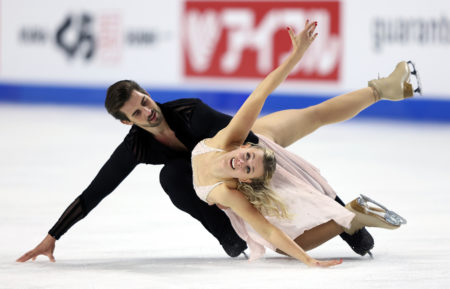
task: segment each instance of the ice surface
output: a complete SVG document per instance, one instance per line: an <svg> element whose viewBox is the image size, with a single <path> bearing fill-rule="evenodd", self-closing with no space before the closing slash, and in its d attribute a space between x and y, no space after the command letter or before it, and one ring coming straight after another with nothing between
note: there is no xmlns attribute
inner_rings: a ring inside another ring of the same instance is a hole
<svg viewBox="0 0 450 289"><path fill-rule="evenodd" d="M52 264L42 255L34 262L16 263L15 259L38 244L66 207L81 193L126 134L128 128L114 120L101 108L74 108L43 106L21 106L0 104L0 288L43 288L47 289L96 288L366 288L450 288L450 232L448 222L450 215L450 124L353 121L324 127L289 148L317 166L342 198L348 202L362 192L382 203L407 218L409 224L395 231L370 229L375 239L374 260L354 254L339 237L310 252L315 259L344 258L342 265L326 269L310 269L298 261L269 252L264 259L249 263L242 257L234 259L227 257L218 243L197 221L174 207L158 184L159 167L141 165L109 196L83 220L78 223L56 243L55 255L57 262Z"/></svg>

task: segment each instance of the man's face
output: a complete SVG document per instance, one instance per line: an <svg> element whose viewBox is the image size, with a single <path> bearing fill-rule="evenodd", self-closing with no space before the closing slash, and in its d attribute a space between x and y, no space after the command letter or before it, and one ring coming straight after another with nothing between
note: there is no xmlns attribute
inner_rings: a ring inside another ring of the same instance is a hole
<svg viewBox="0 0 450 289"><path fill-rule="evenodd" d="M157 104L153 101L149 95L140 92L134 89L131 94L130 99L124 104L120 110L122 112L129 118L130 122L135 124L141 127L156 127L160 125L163 120L163 116L161 111ZM129 122L123 121L123 123L130 124Z"/></svg>

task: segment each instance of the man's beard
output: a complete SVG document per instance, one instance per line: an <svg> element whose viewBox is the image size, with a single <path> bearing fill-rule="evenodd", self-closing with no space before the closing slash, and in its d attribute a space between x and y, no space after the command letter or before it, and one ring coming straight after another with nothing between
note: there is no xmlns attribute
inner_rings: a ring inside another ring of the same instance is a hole
<svg viewBox="0 0 450 289"><path fill-rule="evenodd" d="M152 127L156 127L160 125L162 123L163 119L162 115L159 111L155 110L155 117L156 122L151 122L150 120L146 121L148 122L140 125L143 127L148 127L148 128Z"/></svg>

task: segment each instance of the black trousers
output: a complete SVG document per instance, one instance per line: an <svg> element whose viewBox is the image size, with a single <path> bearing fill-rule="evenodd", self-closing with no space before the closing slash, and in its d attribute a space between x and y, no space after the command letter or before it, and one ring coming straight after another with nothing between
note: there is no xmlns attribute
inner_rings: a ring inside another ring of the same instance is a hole
<svg viewBox="0 0 450 289"><path fill-rule="evenodd" d="M174 159L166 163L160 172L160 182L163 189L168 195L175 206L179 209L189 214L196 219L222 244L237 242L243 242L238 236L232 227L229 219L222 210L215 206L210 206L198 197L193 187L192 170L190 159Z"/></svg>

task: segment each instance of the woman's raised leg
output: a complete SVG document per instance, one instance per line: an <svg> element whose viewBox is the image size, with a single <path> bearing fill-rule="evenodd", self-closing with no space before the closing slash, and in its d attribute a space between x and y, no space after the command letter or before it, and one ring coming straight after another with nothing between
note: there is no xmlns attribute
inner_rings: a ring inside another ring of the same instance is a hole
<svg viewBox="0 0 450 289"><path fill-rule="evenodd" d="M403 61L398 63L395 69L388 77L369 81L369 87L361 89L335 97L316 105L303 109L298 109L286 110L270 114L257 120L252 128L253 132L265 135L280 145L285 147L314 131L321 126L346 120L351 118L380 99L399 100L413 96L413 91L412 86L409 82L411 71L407 63ZM417 74L414 67L413 73L417 78ZM420 88L414 91L420 92Z"/></svg>
<svg viewBox="0 0 450 289"><path fill-rule="evenodd" d="M373 88L368 87L335 97L316 105L302 109L292 109L276 112L265 116L257 120L252 128L253 132L264 135L284 147L288 146L303 137L313 132L321 126L346 120L355 116L361 111L373 104L378 100L378 96L376 92Z"/></svg>

